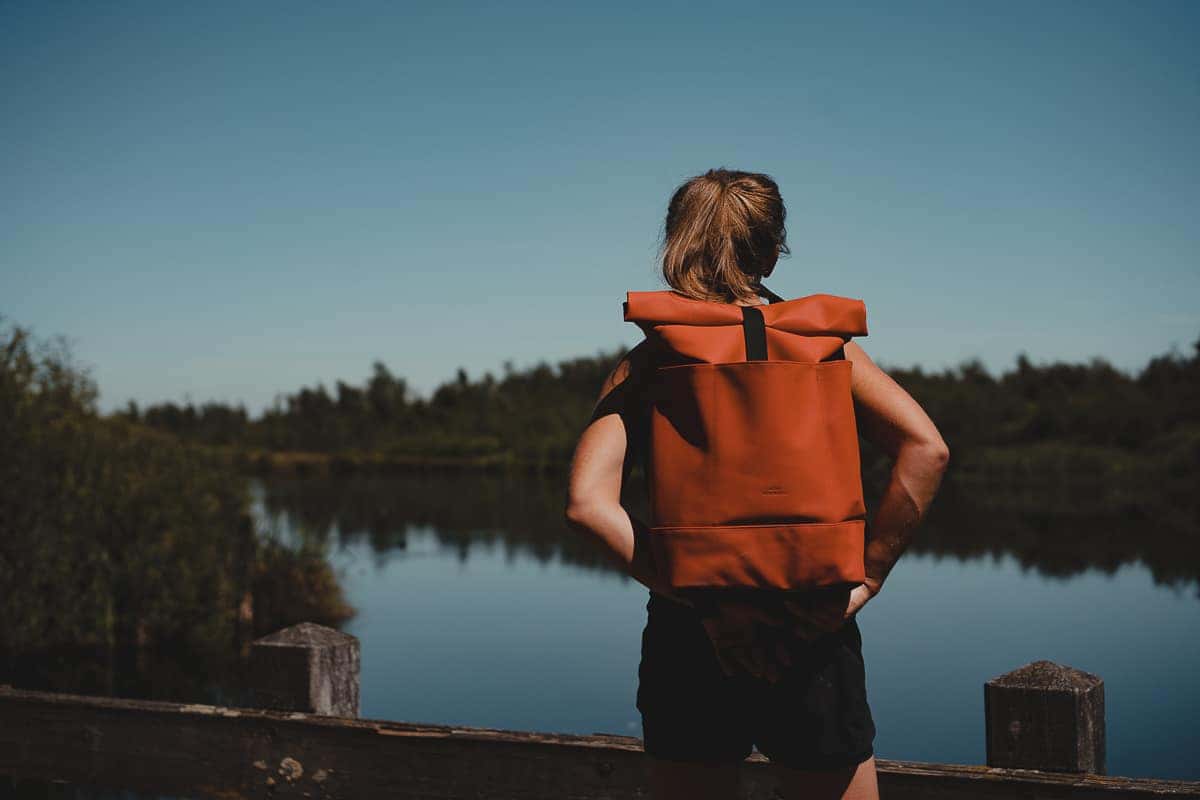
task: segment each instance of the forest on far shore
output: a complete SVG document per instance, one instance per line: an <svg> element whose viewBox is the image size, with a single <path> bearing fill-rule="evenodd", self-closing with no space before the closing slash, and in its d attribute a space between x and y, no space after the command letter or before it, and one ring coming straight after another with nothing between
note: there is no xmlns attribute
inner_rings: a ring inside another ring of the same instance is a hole
<svg viewBox="0 0 1200 800"><path fill-rule="evenodd" d="M920 402L940 428L952 451L950 477L964 484L990 488L1051 482L1076 486L1073 496L1104 486L1104 502L1120 505L1125 494L1144 496L1149 485L1194 506L1191 489L1200 473L1200 338L1187 354L1168 351L1130 374L1097 357L1085 363L1034 363L1022 353L1004 373L994 376L976 359L939 372L881 366ZM305 387L278 399L274 406L253 417L241 405L161 403L141 409L132 403L116 415L189 441L234 451L242 462L268 469L322 462L346 469L413 464L504 465L556 469L568 464L574 442L591 414L602 381L625 351L617 350L517 370L507 363L502 374L471 378L463 369L424 398L379 360L363 384ZM864 448L864 472L879 471L881 458Z"/></svg>

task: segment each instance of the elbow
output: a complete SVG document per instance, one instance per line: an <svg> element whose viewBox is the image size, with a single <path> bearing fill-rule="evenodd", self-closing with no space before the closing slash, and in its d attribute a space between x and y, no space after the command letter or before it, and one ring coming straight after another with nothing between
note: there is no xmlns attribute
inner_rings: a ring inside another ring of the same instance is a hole
<svg viewBox="0 0 1200 800"><path fill-rule="evenodd" d="M570 528L581 532L590 531L590 522L594 519L593 505L577 497L568 497L564 510L564 520Z"/></svg>
<svg viewBox="0 0 1200 800"><path fill-rule="evenodd" d="M910 440L906 445L902 447L896 461L904 460L912 467L925 474L940 475L945 472L949 461L949 448L939 435L932 438Z"/></svg>
<svg viewBox="0 0 1200 800"><path fill-rule="evenodd" d="M949 463L950 452L947 444L940 438L928 444L923 448L931 466L937 473L944 473Z"/></svg>

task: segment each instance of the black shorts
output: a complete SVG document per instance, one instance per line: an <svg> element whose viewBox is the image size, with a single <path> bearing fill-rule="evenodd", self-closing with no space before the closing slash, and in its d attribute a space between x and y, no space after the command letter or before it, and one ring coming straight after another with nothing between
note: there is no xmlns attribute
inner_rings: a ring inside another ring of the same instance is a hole
<svg viewBox="0 0 1200 800"><path fill-rule="evenodd" d="M853 617L838 630L807 643L798 636L791 650L797 656L775 684L747 675L726 676L695 610L651 591L643 635L636 704L642 718L644 751L652 756L671 760L738 763L750 755L754 746L772 762L800 769L831 770L857 765L873 755L874 725L867 701L860 632Z"/></svg>

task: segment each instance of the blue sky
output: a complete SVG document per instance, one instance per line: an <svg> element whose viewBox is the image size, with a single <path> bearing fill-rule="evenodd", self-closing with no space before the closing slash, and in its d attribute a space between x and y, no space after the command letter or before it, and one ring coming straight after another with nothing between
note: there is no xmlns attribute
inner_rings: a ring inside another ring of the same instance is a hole
<svg viewBox="0 0 1200 800"><path fill-rule="evenodd" d="M377 358L425 392L463 366L472 375L633 344L641 335L620 317L624 291L662 288L655 258L666 201L681 180L719 165L775 176L788 206L791 248L768 285L787 297L826 291L865 299L871 335L860 342L880 363L943 368L975 356L999 372L1024 350L1035 361L1103 357L1129 370L1175 345L1188 352L1200 328L1200 2L1089 2L737 3L157 3L0 3L0 314L45 336L65 334L100 385L102 408L169 400L245 402L254 411L304 384L362 381Z"/></svg>

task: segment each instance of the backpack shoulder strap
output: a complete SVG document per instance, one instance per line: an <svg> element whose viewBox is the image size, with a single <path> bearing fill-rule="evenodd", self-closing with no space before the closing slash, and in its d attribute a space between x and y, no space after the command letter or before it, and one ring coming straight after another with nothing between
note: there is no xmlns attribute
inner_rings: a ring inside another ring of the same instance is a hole
<svg viewBox="0 0 1200 800"><path fill-rule="evenodd" d="M763 285L761 282L757 282L754 287L759 295L767 299L769 303L783 302L784 298L776 294Z"/></svg>

